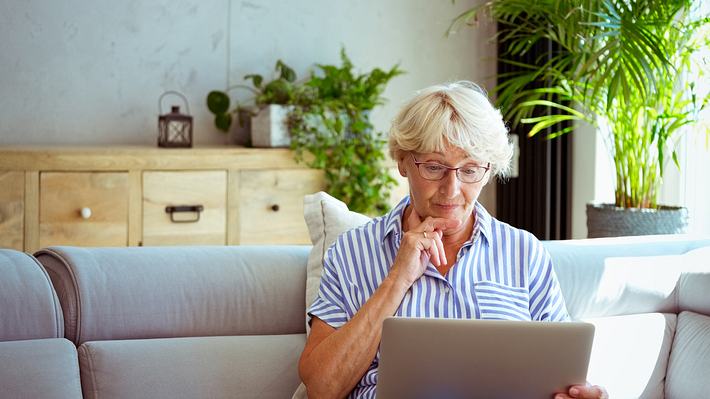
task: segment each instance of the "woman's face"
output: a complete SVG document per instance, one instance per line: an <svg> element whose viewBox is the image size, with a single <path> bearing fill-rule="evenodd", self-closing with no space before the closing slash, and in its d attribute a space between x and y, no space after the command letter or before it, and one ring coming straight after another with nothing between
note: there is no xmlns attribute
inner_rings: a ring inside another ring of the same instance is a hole
<svg viewBox="0 0 710 399"><path fill-rule="evenodd" d="M461 220L460 229L470 229L472 225L468 223L474 209L474 205L482 189L489 180L490 172L486 173L481 181L474 183L463 183L457 177L455 172L450 170L446 172L441 180L435 181L424 179L420 174L415 162L431 162L454 168L470 165L487 166L479 161L468 156L468 154L458 147L449 147L445 152L423 153L406 153L398 160L399 173L408 178L411 203L422 220L429 216L434 217ZM448 230L447 235L457 233Z"/></svg>

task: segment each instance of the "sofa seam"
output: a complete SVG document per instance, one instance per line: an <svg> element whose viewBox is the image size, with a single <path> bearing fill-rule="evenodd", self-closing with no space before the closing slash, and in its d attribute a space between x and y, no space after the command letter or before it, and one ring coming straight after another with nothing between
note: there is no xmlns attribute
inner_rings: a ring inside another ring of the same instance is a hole
<svg viewBox="0 0 710 399"><path fill-rule="evenodd" d="M26 256L30 258L39 269L43 275L49 291L53 305L54 316L55 322L55 338L64 338L64 329L63 320L60 324L60 319L59 312L64 313L55 290L48 273L42 264L37 260L35 256L27 253L22 253Z"/></svg>
<svg viewBox="0 0 710 399"><path fill-rule="evenodd" d="M81 391L83 397L83 390L81 384L81 371L79 358L78 354L78 350L74 344L74 343L65 338L63 339L66 339L72 345L77 352L76 361L76 367L77 365L76 373L77 381L79 381L79 391Z"/></svg>
<svg viewBox="0 0 710 399"><path fill-rule="evenodd" d="M681 272L676 284L676 290L674 297L676 314L680 314L681 310L681 300L680 300L682 285L682 281L684 276L684 272Z"/></svg>
<svg viewBox="0 0 710 399"><path fill-rule="evenodd" d="M95 399L99 397L98 392L97 385L96 381L94 364L92 351L86 343L84 343L80 346L83 346L85 350L84 351L86 354L88 371L90 371L90 377L92 386L91 388L94 393L92 397ZM84 394L83 387L82 388L82 394Z"/></svg>
<svg viewBox="0 0 710 399"><path fill-rule="evenodd" d="M676 337L678 333L680 317L680 309L676 314L675 324L675 328L673 329L670 346L668 353L668 358L664 375L663 380L663 393L665 397L667 393L668 381L668 374L671 368L671 362L674 351L676 344Z"/></svg>
<svg viewBox="0 0 710 399"><path fill-rule="evenodd" d="M46 248L35 253L35 256L39 255L46 254L55 258L63 264L69 275L72 284L75 297L76 309L76 335L74 344L78 346L81 341L80 339L81 333L81 323L82 325L81 316L82 315L81 308L81 295L75 273L61 252L56 250L55 248Z"/></svg>

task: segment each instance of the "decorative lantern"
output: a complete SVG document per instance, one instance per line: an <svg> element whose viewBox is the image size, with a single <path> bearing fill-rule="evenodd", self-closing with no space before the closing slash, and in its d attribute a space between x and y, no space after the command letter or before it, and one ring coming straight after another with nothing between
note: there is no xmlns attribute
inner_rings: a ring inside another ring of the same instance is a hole
<svg viewBox="0 0 710 399"><path fill-rule="evenodd" d="M172 105L170 113L159 115L159 128L158 147L192 147L192 139L193 119L189 114L189 105L185 96L178 92L174 91L167 91L159 97L159 112L162 113L162 101L165 96L169 94L174 94L182 98L188 114L184 114L180 113L180 106Z"/></svg>

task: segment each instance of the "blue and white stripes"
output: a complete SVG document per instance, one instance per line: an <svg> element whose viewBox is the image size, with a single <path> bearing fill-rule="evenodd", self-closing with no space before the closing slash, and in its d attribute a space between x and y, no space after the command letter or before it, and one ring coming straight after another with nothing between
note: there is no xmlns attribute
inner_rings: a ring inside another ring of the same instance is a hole
<svg viewBox="0 0 710 399"><path fill-rule="evenodd" d="M476 219L471 240L464 244L458 255L456 263L444 277L430 264L404 297L396 315L410 317L460 318L559 321L569 319L548 252L532 234L512 227L491 217L478 202L475 209ZM318 317L336 329L346 323L371 296L387 275L397 253L403 232L401 226L402 215L409 202L408 196L389 213L362 226L342 234L326 253L322 278L318 296L308 311L309 315ZM377 379L379 353L350 397L357 398L373 398Z"/></svg>

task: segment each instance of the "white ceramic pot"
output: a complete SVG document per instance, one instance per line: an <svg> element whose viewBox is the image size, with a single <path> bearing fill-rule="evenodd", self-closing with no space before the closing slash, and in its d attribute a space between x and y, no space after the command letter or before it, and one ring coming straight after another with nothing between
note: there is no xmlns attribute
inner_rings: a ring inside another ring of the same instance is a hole
<svg viewBox="0 0 710 399"><path fill-rule="evenodd" d="M258 114L251 120L251 141L253 147L289 147L291 141L287 121L289 112L294 108L290 106L277 105L271 104L260 110Z"/></svg>

